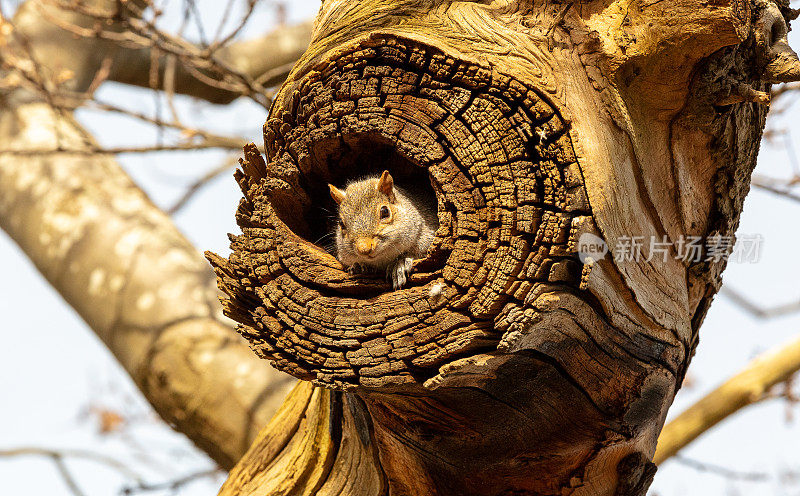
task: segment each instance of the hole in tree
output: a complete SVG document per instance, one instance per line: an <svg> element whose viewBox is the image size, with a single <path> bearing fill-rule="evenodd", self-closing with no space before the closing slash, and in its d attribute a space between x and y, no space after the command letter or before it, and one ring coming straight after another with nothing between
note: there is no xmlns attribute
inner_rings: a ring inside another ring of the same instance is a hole
<svg viewBox="0 0 800 496"><path fill-rule="evenodd" d="M390 172L397 187L404 189L425 203L425 207L437 212L437 199L427 170L401 154L391 141L382 136L367 133L347 135L320 141L310 144L309 162L301 165L304 183L303 188L311 200L311 206L305 209L298 209L295 202L273 202L276 213L284 223L298 235L335 255L335 243L334 230L338 221L337 206L329 194L328 183L344 189L348 183L379 174L386 169Z"/></svg>

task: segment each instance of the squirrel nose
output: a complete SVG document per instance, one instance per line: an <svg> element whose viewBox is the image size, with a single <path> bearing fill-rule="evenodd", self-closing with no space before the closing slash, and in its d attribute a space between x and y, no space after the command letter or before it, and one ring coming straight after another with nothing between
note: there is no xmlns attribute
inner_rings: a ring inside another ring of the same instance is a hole
<svg viewBox="0 0 800 496"><path fill-rule="evenodd" d="M367 255L371 254L374 248L374 239L370 238L358 238L355 243L355 248L357 252L361 255Z"/></svg>

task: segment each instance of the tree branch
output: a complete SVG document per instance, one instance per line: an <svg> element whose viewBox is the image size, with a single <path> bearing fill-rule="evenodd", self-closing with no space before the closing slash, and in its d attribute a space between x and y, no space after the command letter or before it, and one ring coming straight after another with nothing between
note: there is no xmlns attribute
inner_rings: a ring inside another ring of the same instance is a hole
<svg viewBox="0 0 800 496"><path fill-rule="evenodd" d="M760 319L770 319L794 314L800 312L800 301L784 304L769 308L765 308L750 300L743 294L727 286L723 286L719 293L729 298L735 304L745 311L749 313L753 316Z"/></svg>
<svg viewBox="0 0 800 496"><path fill-rule="evenodd" d="M687 445L721 421L742 409L761 400L772 387L788 380L800 370L800 337L781 348L767 353L754 360L742 371L717 388L666 425L662 431L654 458L654 463L660 464L674 455Z"/></svg>
<svg viewBox="0 0 800 496"><path fill-rule="evenodd" d="M148 153L170 151L194 151L214 149L240 150L246 142L235 138L219 137L219 139L211 139L207 141L198 143L187 142L168 145L136 146L102 147L97 145L86 148L71 148L67 147L51 148L9 149L0 149L0 155L15 156L47 155L57 153L71 155L82 155L86 156Z"/></svg>
<svg viewBox="0 0 800 496"><path fill-rule="evenodd" d="M22 447L18 448L0 450L0 458L13 458L27 456L31 456L48 457L52 459L61 461L68 458L81 459L105 466L138 483L143 483L144 480L142 476L117 459L106 455L90 451L70 449L50 449L34 447Z"/></svg>
<svg viewBox="0 0 800 496"><path fill-rule="evenodd" d="M109 157L55 153L45 156L0 156L0 226L15 240L54 287L69 302L112 351L162 417L194 441L222 466L228 468L242 455L259 428L269 419L292 381L258 359L220 316L214 277L203 258ZM0 116L3 143L12 148L43 147L57 139L52 129L59 128L65 142L75 149L93 141L71 118L55 114L45 103L24 104ZM36 143L29 138L45 134L43 141Z"/></svg>
<svg viewBox="0 0 800 496"><path fill-rule="evenodd" d="M691 468L697 471L713 474L731 480L754 482L764 482L770 480L770 475L762 472L741 472L717 465L688 458L677 455L672 459L685 466Z"/></svg>
<svg viewBox="0 0 800 496"><path fill-rule="evenodd" d="M787 94L796 92L800 87L800 83L787 83L776 87L772 89L771 93L771 97L773 102L778 99L778 98Z"/></svg>
<svg viewBox="0 0 800 496"><path fill-rule="evenodd" d="M218 476L222 473L218 470L214 469L201 471L189 474L176 479L160 483L150 483L140 482L136 485L123 488L120 493L126 496L142 493L164 491L168 491L175 493L181 488L198 480Z"/></svg>
<svg viewBox="0 0 800 496"><path fill-rule="evenodd" d="M250 40L232 42L229 36L204 48L160 31L154 24L132 18L131 14L141 13L145 5L142 1L126 3L131 12L118 16L114 7L89 7L52 0L44 6L40 2L27 1L19 9L12 25L28 36L36 59L44 61L56 71L71 66L75 75L68 87L94 88L91 82L101 73L103 79L141 87L172 91L220 104L228 103L250 92L280 84L307 47L311 39L312 23L308 22L293 26L281 27L264 36ZM75 66L76 59L71 55L81 53L81 65ZM20 23L19 19L31 19L35 24ZM242 87L244 80L250 81L250 88Z"/></svg>
<svg viewBox="0 0 800 496"><path fill-rule="evenodd" d="M223 174L232 170L237 164L238 157L230 157L221 164L208 172L191 184L180 198L170 207L165 210L170 215L174 215L184 208L197 193L211 182Z"/></svg>
<svg viewBox="0 0 800 496"><path fill-rule="evenodd" d="M295 26L281 27L263 37L234 43L219 49L216 56L241 73L246 74L255 79L260 86L267 87L276 86L284 80L295 63L305 51L311 39L312 22L307 22ZM120 52L111 68L108 79L117 82L151 89L149 73L154 59L151 48L128 49L120 47ZM209 84L198 77L182 65L178 63L174 77L174 93L188 95L218 104L228 103L241 96L238 92L226 90ZM165 81L166 55L159 54L155 59L158 65L160 86L156 89L162 89Z"/></svg>
<svg viewBox="0 0 800 496"><path fill-rule="evenodd" d="M755 176L752 181L752 185L755 187L769 192L796 202L800 202L800 194L790 188L797 185L794 183L782 183L773 179Z"/></svg>
<svg viewBox="0 0 800 496"><path fill-rule="evenodd" d="M157 483L146 482L143 476L132 469L122 462L110 456L100 453L85 450L65 449L50 449L34 447L22 447L12 449L0 450L0 458L13 458L29 456L44 457L51 459L71 493L75 496L81 496L85 495L66 463L66 459L78 459L95 463L117 472L129 482L134 484L121 488L120 494L129 495L148 492L165 491L175 492L179 489L198 480L221 475L223 473L218 469L203 470L184 475L168 481Z"/></svg>
<svg viewBox="0 0 800 496"><path fill-rule="evenodd" d="M261 426L271 417L293 381L260 361L234 332L230 323L221 317L214 276L203 257L108 155L55 153L44 155L0 155L0 225L30 258L44 276L107 345L157 411L169 423L189 437L223 468L230 468L245 451ZM67 110L53 108L34 93L20 88L0 95L0 141L5 149L15 151L45 149L94 150L100 147ZM84 93L102 66L104 43L94 46L83 45L77 50L62 50L58 56L39 58L47 71L55 72L52 63L75 74L71 90ZM14 27L32 41L34 51L44 54L35 44L40 41L49 48L69 44L72 36L41 21L37 11L25 3L14 18ZM73 14L61 12L75 22Z"/></svg>

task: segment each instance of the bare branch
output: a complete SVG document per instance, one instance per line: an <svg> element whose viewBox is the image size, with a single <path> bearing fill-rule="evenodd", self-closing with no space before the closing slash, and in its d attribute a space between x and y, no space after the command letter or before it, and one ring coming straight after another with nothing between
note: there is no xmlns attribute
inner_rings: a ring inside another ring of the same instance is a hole
<svg viewBox="0 0 800 496"><path fill-rule="evenodd" d="M51 458L58 471L71 493L75 496L85 496L85 494L80 487L62 458L57 456L50 457Z"/></svg>
<svg viewBox="0 0 800 496"><path fill-rule="evenodd" d="M128 10L106 9L87 6L83 3L63 0L37 0L26 3L19 11L33 10L51 24L31 42L37 48L31 59L48 60L48 65L54 67L69 65L71 54L77 53L91 61L113 54L113 62L104 70L101 78L149 88L164 89L167 82L164 72L168 69L167 57L172 57L176 63L174 80L170 77L175 93L189 95L215 103L227 103L241 96L249 96L262 105L268 105L270 94L268 88L280 83L286 76L291 66L302 54L310 41L311 22L291 27L282 27L263 37L253 40L231 43L240 32L248 18L222 39L207 47L193 44L180 37L161 31L154 21L136 17L144 10L134 2L125 2ZM56 45L50 40L65 38L65 46ZM74 86L88 86L84 80L74 82ZM251 13L254 2L249 1L247 12ZM91 77L81 73L81 78Z"/></svg>
<svg viewBox="0 0 800 496"><path fill-rule="evenodd" d="M749 405L761 401L772 387L786 381L800 370L800 337L783 347L764 354L751 362L744 370L737 374L689 408L665 426L660 435L653 463L659 464L673 456L688 444L721 421Z"/></svg>
<svg viewBox="0 0 800 496"><path fill-rule="evenodd" d="M263 37L251 40L238 42L216 49L217 57L242 74L248 74L260 87L267 88L280 84L306 49L311 37L311 22L294 26L282 27ZM217 104L229 103L242 95L233 88L219 87L212 79L199 77L192 68L179 64L176 70L174 85L174 93L192 96ZM129 49L123 48L113 67L109 76L110 80L126 84L143 87L149 87L147 76L151 62L151 48ZM164 63L159 63L159 70L163 71Z"/></svg>
<svg viewBox="0 0 800 496"><path fill-rule="evenodd" d="M12 458L28 456L48 457L54 464L71 493L75 496L85 496L76 479L65 462L66 459L78 459L95 463L106 467L117 472L126 479L135 483L123 488L120 493L127 495L168 490L174 492L189 484L202 479L221 475L225 473L217 468L195 472L176 479L158 483L149 483L138 473L120 461L108 455L85 450L62 450L31 447L0 450L0 458Z"/></svg>
<svg viewBox="0 0 800 496"><path fill-rule="evenodd" d="M780 181L760 176L754 176L752 180L752 185L757 188L767 191L782 197L796 202L800 202L800 192L794 191L792 190L794 186L798 186L796 180L788 181Z"/></svg>
<svg viewBox="0 0 800 496"><path fill-rule="evenodd" d="M773 103L779 98L788 94L791 94L797 91L800 87L800 83L789 83L778 86L771 91L771 99Z"/></svg>
<svg viewBox="0 0 800 496"><path fill-rule="evenodd" d="M771 479L770 474L759 472L741 472L733 470L713 464L705 462L701 462L687 457L677 455L672 458L680 464L693 469L697 471L709 473L723 477L730 480L754 482L765 482Z"/></svg>
<svg viewBox="0 0 800 496"><path fill-rule="evenodd" d="M87 5L81 2L62 0L38 0L41 4L38 13L53 24L78 37L111 41L121 46L144 48L148 49L149 62L146 67L148 87L156 88L155 83L162 79L164 65L160 59L164 55L172 55L195 77L203 80L206 84L236 92L238 96L247 96L262 105L267 106L269 102L266 88L256 83L255 78L239 70L210 50L204 44L197 46L180 37L163 31L156 25L155 21L129 14L116 8L105 9ZM92 27L88 28L72 22L68 19L50 12L65 11L74 12L93 22ZM127 65L128 60L119 61ZM112 26L110 30L102 26Z"/></svg>
<svg viewBox="0 0 800 496"><path fill-rule="evenodd" d="M198 471L177 479L154 484L141 482L136 485L123 488L120 492L125 495L130 495L149 492L166 491L175 492L187 485L202 479L219 476L225 473L217 469Z"/></svg>
<svg viewBox="0 0 800 496"><path fill-rule="evenodd" d="M237 163L237 157L235 156L225 161L219 166L213 169L190 185L178 201L166 210L167 214L174 215L184 208L193 197L204 187L221 175L231 170Z"/></svg>
<svg viewBox="0 0 800 496"><path fill-rule="evenodd" d="M52 459L55 463L63 463L63 460L68 458L79 459L102 465L119 473L126 478L142 484L144 481L143 477L125 464L110 456L103 454L85 450L65 449L50 449L34 447L22 447L18 448L0 450L0 458L11 458L29 456L47 457Z"/></svg>
<svg viewBox="0 0 800 496"><path fill-rule="evenodd" d="M762 319L769 319L781 317L794 314L800 311L800 301L777 306L770 308L765 308L752 301L743 294L726 285L721 288L720 293L728 298L742 309L757 318Z"/></svg>
<svg viewBox="0 0 800 496"><path fill-rule="evenodd" d="M211 149L221 149L240 150L247 142L236 138L216 137L197 143L182 143L170 145L134 146L107 147L93 146L85 148L45 148L13 149L0 149L0 155L21 156L62 154L86 156L101 155L137 154L170 151L195 151Z"/></svg>
<svg viewBox="0 0 800 496"><path fill-rule="evenodd" d="M243 454L260 427L269 419L294 380L277 372L253 354L221 314L215 278L205 259L107 154L96 153L104 149L75 121L70 110L58 98L64 93L84 95L103 68L103 59L117 47L98 38L74 38L71 33L44 22L34 3L25 2L16 13L13 27L30 42L29 50L40 66L25 68L26 49L0 50L3 65L0 82L13 75L19 81L0 93L0 141L9 153L0 155L0 224L55 288L106 344L161 416L205 451L223 468L229 468ZM91 26L73 12L54 9L48 12L68 25ZM210 142L205 138L206 146L234 146L233 142ZM71 74L62 87L57 82L61 73ZM55 105L48 105L42 92L49 91ZM198 149L198 143L189 141L181 149ZM105 152L140 151L122 148ZM54 152L54 148L73 152Z"/></svg>
<svg viewBox="0 0 800 496"><path fill-rule="evenodd" d="M221 317L214 277L205 260L108 156L87 153L81 154L51 153L27 158L23 167L15 156L0 155L0 225L22 248L58 292L72 305L115 355L162 417L188 436L223 467L229 467L241 456L259 429L273 413L292 381L259 360ZM12 150L41 150L56 138L48 129L59 128L69 150L100 148L73 120L55 113L44 103L29 103L0 115L3 143Z"/></svg>
<svg viewBox="0 0 800 496"><path fill-rule="evenodd" d="M208 47L209 52L214 53L219 49L227 45L235 38L236 38L249 21L258 2L258 0L247 0L247 8L239 24L229 34L220 39L222 30L224 27L230 14L234 0L229 0L221 20L219 24L218 29L214 37L215 41Z"/></svg>

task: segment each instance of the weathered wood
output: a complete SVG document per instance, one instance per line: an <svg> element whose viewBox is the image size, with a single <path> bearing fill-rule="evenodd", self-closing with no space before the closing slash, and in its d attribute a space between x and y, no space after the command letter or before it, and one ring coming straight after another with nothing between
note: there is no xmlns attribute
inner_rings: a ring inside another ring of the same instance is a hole
<svg viewBox="0 0 800 496"><path fill-rule="evenodd" d="M793 11L761 0L628 2L446 2L328 0L323 4L311 46L282 89L264 128L267 162L250 146L237 177L244 194L237 216L243 235L233 237L231 258L210 257L227 298L224 305L256 352L280 369L328 389L347 392L338 424L351 439L359 434L370 442L343 444L328 466L327 481L342 479L341 471L377 451L376 482L340 490L340 494L463 495L644 495L656 468L651 461L660 429L696 346L699 326L720 283L725 260L685 262L674 256L619 260L619 243L632 236L677 242L687 236L731 236L735 232L766 115L765 98L778 59L790 75L795 63L778 37L764 37L765 27L792 17ZM326 185L385 168L399 181L427 181L438 202L440 226L426 258L417 262L407 288L394 292L378 277L353 276L315 241L327 231L323 211L332 207ZM314 494L317 486L299 481L291 474L311 468L269 456L270 474L292 484L284 493L243 475L266 460L256 454L242 460L222 494ZM585 233L604 239L612 253L583 266L576 247ZM308 406L303 415L318 422L327 410ZM339 426L328 435L338 439Z"/></svg>

